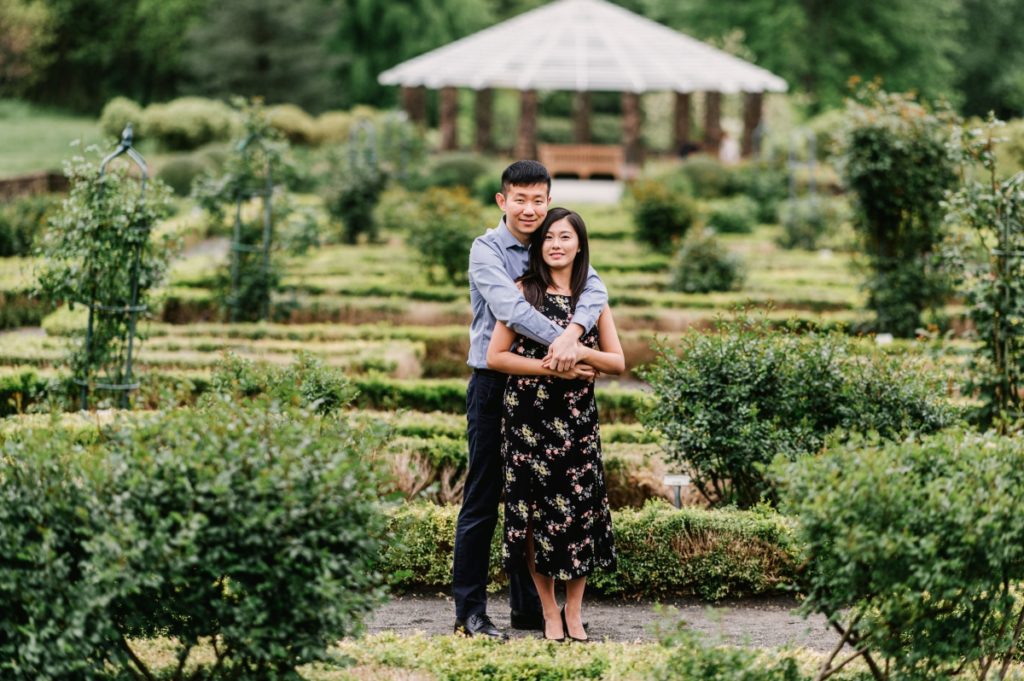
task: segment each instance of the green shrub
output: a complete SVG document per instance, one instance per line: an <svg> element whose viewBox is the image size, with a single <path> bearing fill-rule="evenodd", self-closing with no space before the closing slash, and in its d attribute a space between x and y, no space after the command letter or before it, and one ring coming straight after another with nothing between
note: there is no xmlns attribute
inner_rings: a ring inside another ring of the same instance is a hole
<svg viewBox="0 0 1024 681"><path fill-rule="evenodd" d="M840 161L845 183L857 197L854 225L862 239L871 270L866 286L869 293L868 307L876 313L876 329L912 338L921 323L922 312L943 305L951 291L948 276L937 264L936 250L943 238L944 196L958 181L950 139L949 114L932 114L911 95L890 94L868 86L848 106Z"/></svg>
<svg viewBox="0 0 1024 681"><path fill-rule="evenodd" d="M317 132L315 119L298 106L293 104L281 104L267 108L267 117L271 126L277 130L293 145L309 145L317 142Z"/></svg>
<svg viewBox="0 0 1024 681"><path fill-rule="evenodd" d="M842 631L871 668L875 679L991 678L984 669L999 669L1016 657L1024 608L1018 585L1024 582L1024 525L1020 521L1020 509L1024 503L1024 445L1020 439L955 430L922 439L896 443L854 443L832 449L823 456L777 462L771 470L780 482L784 508L798 519L797 534L805 549L808 568L799 578L806 612L822 613Z"/></svg>
<svg viewBox="0 0 1024 681"><path fill-rule="evenodd" d="M370 241L376 241L378 234L378 226L375 220L374 211L387 183L387 175L381 167L362 154L353 154L343 151L333 158L330 177L323 190L325 206L331 217L342 223L342 241L354 245L364 233Z"/></svg>
<svg viewBox="0 0 1024 681"><path fill-rule="evenodd" d="M758 207L756 203L745 195L713 202L706 220L706 226L720 233L750 233L757 223Z"/></svg>
<svg viewBox="0 0 1024 681"><path fill-rule="evenodd" d="M688 293L705 293L713 291L728 291L741 286L743 278L742 264L738 257L730 253L715 237L711 230L695 230L688 235L678 253L672 272L671 289Z"/></svg>
<svg viewBox="0 0 1024 681"><path fill-rule="evenodd" d="M459 152L444 154L436 157L429 166L426 175L422 178L423 188L436 187L444 187L449 188L462 187L468 191L474 188L478 179L484 176L493 174L492 163L480 155Z"/></svg>
<svg viewBox="0 0 1024 681"><path fill-rule="evenodd" d="M780 210L780 221L784 231L778 240L779 245L788 249L799 248L809 250L815 249L822 238L835 232L848 217L845 203L840 199L833 199L811 196L784 203Z"/></svg>
<svg viewBox="0 0 1024 681"><path fill-rule="evenodd" d="M793 542L792 533L782 516L774 513L728 510L676 509L663 502L650 502L641 510L624 509L611 512L619 567L612 573L596 573L588 579L588 587L605 594L647 597L696 595L715 600L729 595L779 593L793 582L798 548ZM389 534L397 539L382 549L382 569L397 588L450 586L454 537L458 507L410 502L396 508L390 515ZM508 583L500 561L501 532L496 532L491 547L491 583L498 585Z"/></svg>
<svg viewBox="0 0 1024 681"><path fill-rule="evenodd" d="M50 218L60 207L63 197L59 195L38 195L12 199L0 205L0 257L21 256L30 256L37 237L45 231Z"/></svg>
<svg viewBox="0 0 1024 681"><path fill-rule="evenodd" d="M630 191L633 202L633 217L637 238L657 250L664 251L670 250L674 242L682 238L693 223L696 211L693 201L686 195L672 189L667 185L655 180L640 180L632 184Z"/></svg>
<svg viewBox="0 0 1024 681"><path fill-rule="evenodd" d="M226 141L231 137L237 118L235 112L226 104L220 101L198 97L184 97L161 104L151 104L144 112L141 133L142 138L155 140L165 148L171 150L193 150L205 144L216 141Z"/></svg>
<svg viewBox="0 0 1024 681"><path fill-rule="evenodd" d="M478 177L472 188L472 194L474 198L484 206L488 208L495 206L496 198L497 193L501 193L502 187L500 175L493 173L487 173Z"/></svg>
<svg viewBox="0 0 1024 681"><path fill-rule="evenodd" d="M133 124L133 128L136 135L140 133L143 120L143 108L133 100L123 97L114 97L103 107L99 122L100 129L107 137L120 140L124 129L129 123Z"/></svg>
<svg viewBox="0 0 1024 681"><path fill-rule="evenodd" d="M809 678L802 673L797 660L789 654L783 654L775 659L765 659L765 654L746 648L727 646L711 646L702 641L701 637L688 628L685 622L681 622L675 630L661 637L661 644L671 652L663 663L653 665L653 669L643 677L652 681L805 681Z"/></svg>
<svg viewBox="0 0 1024 681"><path fill-rule="evenodd" d="M419 260L431 283L445 282L458 285L468 282L468 266L470 250L474 239L480 232L483 221L483 213L478 203L471 199L464 188L453 189L431 188L419 195L415 210L416 219L410 221L406 226L407 242Z"/></svg>
<svg viewBox="0 0 1024 681"><path fill-rule="evenodd" d="M137 419L129 429L111 425L101 443L82 447L73 435L53 426L25 431L5 440L0 465L0 543L4 555L19 558L0 563L0 670L5 679L98 678L107 673L152 679L141 660L129 657L128 638L166 636L172 641L174 659L183 661L201 637L217 639L216 661L200 671L204 678L293 679L295 666L325 657L328 645L359 630L361 617L381 599L381 578L375 569L383 530L383 517L373 495L377 484L366 455L378 445L376 434L292 411L279 411L266 402L251 409L220 399L201 411L183 410ZM162 679L185 679L186 671L180 666Z"/></svg>
<svg viewBox="0 0 1024 681"><path fill-rule="evenodd" d="M737 191L737 184L732 170L716 159L705 155L696 155L688 158L680 165L679 172L688 180L693 191L693 195L699 198L718 198L727 196Z"/></svg>
<svg viewBox="0 0 1024 681"><path fill-rule="evenodd" d="M177 196L189 196L194 180L210 170L209 166L195 154L188 154L174 157L161 165L156 176L169 186Z"/></svg>
<svg viewBox="0 0 1024 681"><path fill-rule="evenodd" d="M849 337L838 334L797 336L791 329L772 330L764 319L741 318L722 322L716 332L688 332L676 351L659 346L658 359L641 374L652 386L654 398L642 415L645 424L664 435L667 457L688 467L700 492L711 501L749 507L763 499L774 499L774 489L761 468L778 455L794 457L821 449L828 435L877 431L882 437L899 438L908 434L933 432L952 423L957 415L944 398L937 382L900 358L854 355Z"/></svg>
<svg viewBox="0 0 1024 681"><path fill-rule="evenodd" d="M347 111L328 111L319 115L314 122L314 131L316 144L344 143L348 141L351 127L353 122L352 117Z"/></svg>
<svg viewBox="0 0 1024 681"><path fill-rule="evenodd" d="M772 164L761 162L751 162L740 166L733 171L735 185L738 191L753 201L757 208L757 222L769 224L776 222L779 203L788 196L788 179L784 169Z"/></svg>

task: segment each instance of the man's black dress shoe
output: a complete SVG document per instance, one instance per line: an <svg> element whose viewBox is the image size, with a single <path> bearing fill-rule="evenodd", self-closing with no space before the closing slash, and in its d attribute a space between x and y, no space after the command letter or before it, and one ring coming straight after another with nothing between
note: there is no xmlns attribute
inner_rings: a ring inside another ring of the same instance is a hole
<svg viewBox="0 0 1024 681"><path fill-rule="evenodd" d="M532 612L512 610L510 617L511 627L518 630L545 631L545 622L542 612Z"/></svg>
<svg viewBox="0 0 1024 681"><path fill-rule="evenodd" d="M467 617L465 621L456 619L454 630L455 634L467 637L483 636L492 638L503 641L508 639L508 636L497 628L486 614L474 614Z"/></svg>

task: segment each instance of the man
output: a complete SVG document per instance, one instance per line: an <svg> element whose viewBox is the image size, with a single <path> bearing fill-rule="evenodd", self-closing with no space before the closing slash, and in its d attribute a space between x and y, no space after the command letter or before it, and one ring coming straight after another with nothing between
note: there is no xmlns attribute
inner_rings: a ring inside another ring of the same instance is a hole
<svg viewBox="0 0 1024 681"><path fill-rule="evenodd" d="M474 370L467 389L467 424L469 463L461 510L458 517L454 555L453 591L456 607L455 632L467 636L507 637L486 616L486 598L491 540L497 523L499 502L503 486L500 431L506 375L487 369L486 352L496 320L500 320L515 331L550 346L546 360L556 372L574 369L580 377L594 377L593 369L577 363L580 337L594 326L607 301L607 290L592 269L570 325L564 330L528 303L513 281L527 270L529 237L538 229L546 216L550 202L551 178L545 166L535 161L516 161L502 173L502 190L494 198L504 214L497 227L474 241L470 256L469 273L472 314L468 363ZM539 599L527 569L518 574L510 574L511 625L516 629L545 629Z"/></svg>

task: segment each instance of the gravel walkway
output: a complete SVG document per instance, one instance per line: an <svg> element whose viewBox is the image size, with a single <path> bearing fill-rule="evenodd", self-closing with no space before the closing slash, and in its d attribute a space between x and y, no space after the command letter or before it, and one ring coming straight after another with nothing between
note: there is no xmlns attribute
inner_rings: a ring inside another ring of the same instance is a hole
<svg viewBox="0 0 1024 681"><path fill-rule="evenodd" d="M752 647L775 648L787 646L802 647L819 651L830 651L839 639L821 617L803 618L794 612L796 602L787 598L760 598L710 604L693 599L664 602L660 614L655 603L647 602L590 599L584 602L584 619L589 622L589 633L592 638L619 641L652 641L658 639L654 629L657 624L672 627L681 620L694 630L707 634L712 640ZM396 597L376 611L368 623L370 633L389 631L405 634L421 631L430 635L451 634L454 617L454 605L450 598L442 594L408 594ZM514 638L540 634L510 630L506 594L492 594L489 599L491 616L497 626L508 630Z"/></svg>

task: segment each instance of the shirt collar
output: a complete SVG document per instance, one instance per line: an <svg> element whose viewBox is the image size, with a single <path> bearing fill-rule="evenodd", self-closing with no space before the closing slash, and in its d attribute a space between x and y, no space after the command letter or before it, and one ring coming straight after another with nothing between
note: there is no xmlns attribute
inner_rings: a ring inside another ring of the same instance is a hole
<svg viewBox="0 0 1024 681"><path fill-rule="evenodd" d="M518 248L527 249L527 246L523 245L511 232L507 226L504 215L499 222L497 228L499 242L501 243L502 247L506 249L518 247Z"/></svg>

